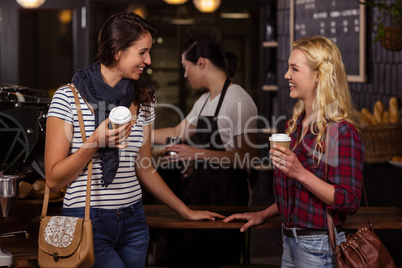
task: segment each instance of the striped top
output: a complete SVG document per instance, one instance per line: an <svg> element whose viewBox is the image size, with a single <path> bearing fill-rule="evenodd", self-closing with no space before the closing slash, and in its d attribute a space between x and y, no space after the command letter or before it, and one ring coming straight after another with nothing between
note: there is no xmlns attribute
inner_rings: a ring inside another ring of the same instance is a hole
<svg viewBox="0 0 402 268"><path fill-rule="evenodd" d="M129 206L139 200L142 196L141 188L136 176L135 167L135 158L143 143L143 126L153 123L155 119L154 105L141 105L136 123L132 126L132 131L128 139L128 146L124 149L119 150L120 161L114 182L107 187L103 187L101 181L101 161L99 157L99 152L95 153L92 159L93 163L93 172L91 190L91 207L95 208L114 209ZM62 119L73 126L73 136L69 151L69 155L77 151L83 144L81 136L76 107L73 93L69 86L63 86L56 91L53 98L48 111L47 117L53 116ZM85 200L87 172L87 168L85 168L76 179L68 185L64 200L63 207L68 208L81 207L85 207ZM78 94L82 111L87 139L95 131L95 118L80 94Z"/></svg>

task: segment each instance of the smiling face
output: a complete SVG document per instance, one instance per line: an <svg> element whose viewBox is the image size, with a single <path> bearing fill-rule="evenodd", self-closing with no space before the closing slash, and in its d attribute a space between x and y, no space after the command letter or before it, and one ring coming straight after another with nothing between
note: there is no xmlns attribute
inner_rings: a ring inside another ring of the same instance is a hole
<svg viewBox="0 0 402 268"><path fill-rule="evenodd" d="M124 50L119 51L115 56L117 63L115 68L117 71L119 76L123 79L127 79L138 80L143 71L146 66L151 64L151 58L149 53L152 46L152 37L150 33L145 33L142 37L131 46Z"/></svg>
<svg viewBox="0 0 402 268"><path fill-rule="evenodd" d="M289 80L290 92L290 97L300 99L306 102L312 103L315 97L316 93L316 89L318 81L318 77L317 72L312 70L309 65L306 57L302 50L296 48L291 54L288 62L289 66L288 70L285 75L285 79Z"/></svg>

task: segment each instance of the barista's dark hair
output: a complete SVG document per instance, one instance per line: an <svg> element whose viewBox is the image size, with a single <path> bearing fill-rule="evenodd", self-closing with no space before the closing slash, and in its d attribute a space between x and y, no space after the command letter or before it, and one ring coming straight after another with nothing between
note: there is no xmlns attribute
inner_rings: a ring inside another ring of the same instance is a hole
<svg viewBox="0 0 402 268"><path fill-rule="evenodd" d="M132 46L136 42L146 33L150 33L152 37L156 34L156 30L154 26L140 16L132 12L123 12L112 15L103 25L98 36L98 50L97 57L100 63L108 67L114 67L117 63L114 56L121 50L125 50ZM145 103L152 103L154 100L154 92L146 83L142 82L142 76L140 79L132 82L135 84L135 94L134 103L138 105Z"/></svg>
<svg viewBox="0 0 402 268"><path fill-rule="evenodd" d="M226 72L228 77L232 77L235 73L238 60L237 56L232 52L227 52L223 53L220 48L218 43L213 39L207 36L200 36L192 38L185 43L181 50L181 54L184 54L185 59L195 64L198 62L199 57L207 58L218 68ZM226 69L224 58L228 58L228 64Z"/></svg>

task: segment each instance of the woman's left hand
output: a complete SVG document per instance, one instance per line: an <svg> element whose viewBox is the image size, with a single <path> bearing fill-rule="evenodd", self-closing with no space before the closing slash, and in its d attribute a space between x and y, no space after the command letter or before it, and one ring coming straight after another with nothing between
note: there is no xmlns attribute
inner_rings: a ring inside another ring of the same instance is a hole
<svg viewBox="0 0 402 268"><path fill-rule="evenodd" d="M270 152L270 157L274 166L279 169L289 177L297 180L298 176L300 176L305 169L304 168L300 162L295 154L290 150L284 147L279 145L275 145L274 148L276 149L271 149Z"/></svg>
<svg viewBox="0 0 402 268"><path fill-rule="evenodd" d="M183 218L187 220L209 220L213 221L217 218L223 219L226 217L222 215L214 212L197 210L190 210Z"/></svg>
<svg viewBox="0 0 402 268"><path fill-rule="evenodd" d="M166 156L166 158L173 161L178 160L195 160L197 157L197 148L184 144L176 144L172 145L168 145L166 148L167 151L173 151L178 153L176 155Z"/></svg>

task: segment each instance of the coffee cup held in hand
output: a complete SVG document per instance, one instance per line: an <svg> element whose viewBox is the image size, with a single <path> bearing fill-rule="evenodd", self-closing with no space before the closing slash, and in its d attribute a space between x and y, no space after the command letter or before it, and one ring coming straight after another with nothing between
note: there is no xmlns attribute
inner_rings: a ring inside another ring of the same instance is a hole
<svg viewBox="0 0 402 268"><path fill-rule="evenodd" d="M182 142L180 137L167 137L166 140L166 145L181 144ZM177 152L173 151L168 151L168 149L165 153L165 155L177 155Z"/></svg>
<svg viewBox="0 0 402 268"><path fill-rule="evenodd" d="M290 144L291 138L286 134L272 134L270 138L269 136L270 146L270 148L275 150L274 145L279 145L284 147L288 149L290 148Z"/></svg>
<svg viewBox="0 0 402 268"><path fill-rule="evenodd" d="M132 115L130 111L127 107L123 106L118 106L114 108L113 108L110 113L109 116L110 121L113 128L114 129L116 129L127 123L128 123L131 121Z"/></svg>

